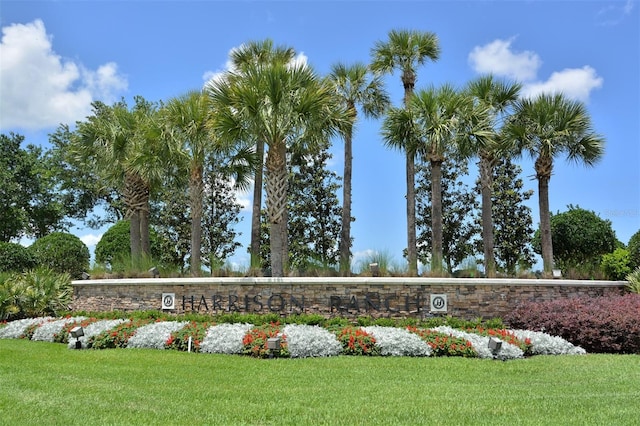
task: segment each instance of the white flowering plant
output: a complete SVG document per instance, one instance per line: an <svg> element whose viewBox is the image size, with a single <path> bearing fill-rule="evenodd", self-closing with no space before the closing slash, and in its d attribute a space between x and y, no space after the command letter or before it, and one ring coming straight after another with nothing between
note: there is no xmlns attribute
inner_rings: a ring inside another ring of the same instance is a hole
<svg viewBox="0 0 640 426"><path fill-rule="evenodd" d="M43 317L11 321L0 326L0 338L24 338L35 340L67 343L69 348L75 347L100 349L115 347L187 350L185 344L189 342L188 348L194 352L232 354L244 354L263 358L272 356L297 358L348 355L417 356L459 356L506 360L522 358L526 355L571 355L586 354L585 350L559 337L540 332L516 329L487 329L477 328L463 329L446 326L424 329L411 326L404 328L374 325L368 326L334 325L327 328L317 325L271 323L258 326L246 323L215 324L206 322L118 319L100 319L79 316L62 318ZM280 352L269 351L267 342L270 337L280 337ZM83 326L84 336L77 338L69 337L69 331L76 326ZM496 339L500 341L499 348L491 345Z"/></svg>

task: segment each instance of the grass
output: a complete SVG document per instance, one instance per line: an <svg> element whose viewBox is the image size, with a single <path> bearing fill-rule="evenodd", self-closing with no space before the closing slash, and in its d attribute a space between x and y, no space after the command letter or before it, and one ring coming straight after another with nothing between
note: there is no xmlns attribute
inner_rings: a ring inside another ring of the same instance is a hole
<svg viewBox="0 0 640 426"><path fill-rule="evenodd" d="M637 425L640 392L640 356L634 355L539 356L506 362L462 358L346 357L263 360L241 356L204 354L140 349L90 350L74 351L61 344L8 339L0 341L0 425L38 424L57 425L203 424L212 425L375 425L379 424L482 425L520 424L543 425Z"/></svg>

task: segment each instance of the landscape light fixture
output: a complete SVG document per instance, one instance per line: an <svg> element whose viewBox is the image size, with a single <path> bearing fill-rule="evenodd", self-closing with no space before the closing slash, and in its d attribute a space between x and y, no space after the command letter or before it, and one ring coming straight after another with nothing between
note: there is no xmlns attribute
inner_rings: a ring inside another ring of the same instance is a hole
<svg viewBox="0 0 640 426"><path fill-rule="evenodd" d="M90 277L90 275L86 272L82 272L81 276L82 280L88 280Z"/></svg>
<svg viewBox="0 0 640 426"><path fill-rule="evenodd" d="M75 345L75 349L81 349L81 343L79 339L80 337L84 336L84 332L83 327L79 326L76 326L70 330L70 334L72 337L76 339Z"/></svg>
<svg viewBox="0 0 640 426"><path fill-rule="evenodd" d="M282 338L278 337L267 338L267 348L269 351L269 358L273 358L275 354L279 354L281 349L281 339Z"/></svg>
<svg viewBox="0 0 640 426"><path fill-rule="evenodd" d="M502 342L501 340L492 337L491 339L490 337L488 344L488 348L495 354L501 350Z"/></svg>
<svg viewBox="0 0 640 426"><path fill-rule="evenodd" d="M379 273L379 267L378 263L370 263L369 265L370 271L373 277L378 277Z"/></svg>
<svg viewBox="0 0 640 426"><path fill-rule="evenodd" d="M152 274L153 278L159 278L160 276L159 270L155 266L151 268L150 268L148 272Z"/></svg>
<svg viewBox="0 0 640 426"><path fill-rule="evenodd" d="M553 269L552 271L552 275L554 279L557 279L562 278L562 273L560 269Z"/></svg>

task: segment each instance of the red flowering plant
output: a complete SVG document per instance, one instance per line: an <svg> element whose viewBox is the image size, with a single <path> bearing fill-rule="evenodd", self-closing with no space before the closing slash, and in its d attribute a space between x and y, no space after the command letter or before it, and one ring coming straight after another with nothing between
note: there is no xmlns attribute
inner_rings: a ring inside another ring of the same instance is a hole
<svg viewBox="0 0 640 426"><path fill-rule="evenodd" d="M109 330L107 330L97 335L93 336L89 339L88 347L95 349L121 348L125 348L129 339L133 336L138 328L150 323L153 320L147 319L138 319L134 320L130 320L122 323Z"/></svg>
<svg viewBox="0 0 640 426"><path fill-rule="evenodd" d="M84 328L93 323L94 323L100 320L98 318L90 317L92 318L87 318L80 321L73 321L66 324L64 326L60 332L54 334L54 342L59 343L69 343L69 336L70 330L75 327L79 326Z"/></svg>
<svg viewBox="0 0 640 426"><path fill-rule="evenodd" d="M42 323L38 322L37 322L28 326L20 336L19 339L24 339L31 340L37 328L41 326ZM47 320L50 321L52 320Z"/></svg>
<svg viewBox="0 0 640 426"><path fill-rule="evenodd" d="M419 328L412 326L408 326L407 329L411 332L416 334L431 347L433 356L451 356L472 357L476 357L479 355L470 342L463 338L454 337L444 333L437 332L432 330Z"/></svg>
<svg viewBox="0 0 640 426"><path fill-rule="evenodd" d="M182 351L189 351L189 338L191 338L191 352L200 352L200 345L204 339L210 326L215 325L214 323L206 322L198 322L192 321L179 330L172 333L166 343L166 347L169 349L174 349Z"/></svg>
<svg viewBox="0 0 640 426"><path fill-rule="evenodd" d="M243 354L249 355L255 357L261 358L276 357L289 357L290 353L287 346L286 335L282 334L279 322L273 322L258 327L254 327L246 333L243 339ZM267 346L267 340L274 337L280 337L281 339L279 352L271 352Z"/></svg>
<svg viewBox="0 0 640 426"><path fill-rule="evenodd" d="M532 344L531 339L527 338L523 340L518 339L512 331L504 329L496 329L492 328L486 329L481 326L478 326L474 328L470 328L466 329L467 332L474 333L479 335L484 336L494 337L501 340L505 342L516 346L522 350L525 355L530 355L531 353Z"/></svg>
<svg viewBox="0 0 640 426"><path fill-rule="evenodd" d="M359 327L347 326L336 331L336 335L343 348L341 353L345 355L380 355L381 351L380 347L376 345L376 339L371 335Z"/></svg>

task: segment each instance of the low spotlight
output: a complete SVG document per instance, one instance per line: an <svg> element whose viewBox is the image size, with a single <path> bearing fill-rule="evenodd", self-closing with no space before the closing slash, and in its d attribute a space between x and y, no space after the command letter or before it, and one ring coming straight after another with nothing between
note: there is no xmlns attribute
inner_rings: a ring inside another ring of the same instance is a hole
<svg viewBox="0 0 640 426"><path fill-rule="evenodd" d="M79 326L76 326L70 330L70 335L74 338L76 339L75 345L75 349L81 349L81 343L79 339L80 337L84 336L84 332L83 327Z"/></svg>
<svg viewBox="0 0 640 426"><path fill-rule="evenodd" d="M153 278L159 278L160 276L159 270L155 266L150 269L149 270L148 272L152 274Z"/></svg>
<svg viewBox="0 0 640 426"><path fill-rule="evenodd" d="M370 263L369 265L370 271L373 277L378 277L379 273L379 267L378 263Z"/></svg>

